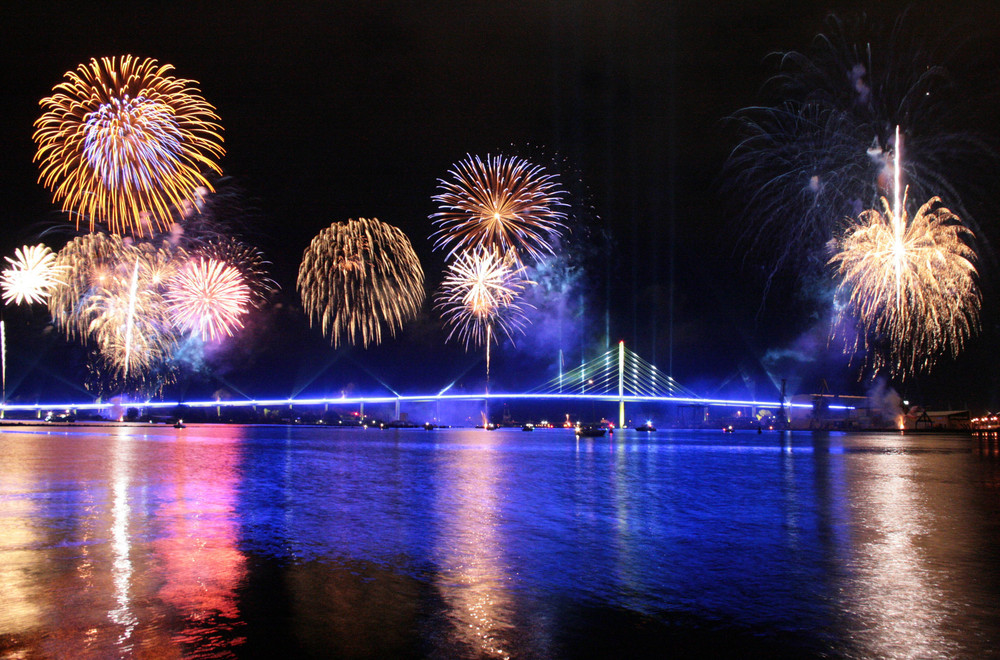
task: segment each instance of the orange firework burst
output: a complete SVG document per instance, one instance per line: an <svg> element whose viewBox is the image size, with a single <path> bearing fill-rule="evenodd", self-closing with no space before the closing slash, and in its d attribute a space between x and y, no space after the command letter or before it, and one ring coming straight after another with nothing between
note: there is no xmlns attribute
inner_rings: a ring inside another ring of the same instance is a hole
<svg viewBox="0 0 1000 660"><path fill-rule="evenodd" d="M516 157L487 156L485 162L478 157L469 156L450 171L452 180L439 180L440 194L432 197L443 209L430 217L437 229L433 236L436 248L448 250L449 257L468 249L489 248L505 253L512 250L519 262L522 252L535 259L554 252L551 241L559 237L565 228L566 215L561 209L567 206L563 201L565 195L554 175L545 173L544 169Z"/></svg>
<svg viewBox="0 0 1000 660"><path fill-rule="evenodd" d="M921 206L911 221L906 215L905 200L894 211L886 198L882 198L883 212L866 210L841 240L836 253L830 260L841 280L836 293L841 303L841 316L855 317L860 327L854 350L867 349L867 360L875 369L888 368L891 374L905 377L931 369L939 356L945 354L958 355L967 339L976 333L979 321L980 295L977 283L976 255L970 244L974 237L953 212L939 205L941 199L934 197Z"/></svg>
<svg viewBox="0 0 1000 660"><path fill-rule="evenodd" d="M191 262L174 277L166 297L168 307L175 324L185 330L199 335L203 341L221 339L223 335L232 336L234 331L242 327L242 319L249 307L250 291L238 269L219 260L200 258Z"/></svg>
<svg viewBox="0 0 1000 660"><path fill-rule="evenodd" d="M198 187L212 188L202 171L222 172L215 160L224 154L217 115L195 87L195 82L168 75L173 66L128 56L94 59L65 74L66 80L55 87L54 94L39 101L44 114L35 122L36 161L40 162L40 180L67 212L74 214L77 227L83 218L93 231L95 223L105 223L113 233L143 235L170 227L172 210L193 203Z"/></svg>

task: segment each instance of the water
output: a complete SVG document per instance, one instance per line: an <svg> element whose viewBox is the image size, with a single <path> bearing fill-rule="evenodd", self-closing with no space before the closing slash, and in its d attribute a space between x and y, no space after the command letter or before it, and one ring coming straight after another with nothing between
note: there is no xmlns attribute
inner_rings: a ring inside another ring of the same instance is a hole
<svg viewBox="0 0 1000 660"><path fill-rule="evenodd" d="M577 440L566 430L392 430L202 426L186 427L0 427L0 657L489 657L733 657L980 658L1000 655L1000 459L997 441L942 435L841 435L663 432Z"/></svg>

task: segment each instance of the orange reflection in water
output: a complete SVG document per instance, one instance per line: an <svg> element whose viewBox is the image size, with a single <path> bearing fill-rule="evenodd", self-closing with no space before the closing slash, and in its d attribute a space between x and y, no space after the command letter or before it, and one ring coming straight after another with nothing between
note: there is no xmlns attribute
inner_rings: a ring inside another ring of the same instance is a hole
<svg viewBox="0 0 1000 660"><path fill-rule="evenodd" d="M200 443L142 435L122 429L108 433L82 430L52 434L36 431L0 433L0 657L134 657L165 658L182 657L193 650L216 658L232 654L232 647L242 642L235 630L238 615L236 591L246 574L245 560L238 550L235 510L239 455L235 444Z"/></svg>
<svg viewBox="0 0 1000 660"><path fill-rule="evenodd" d="M501 503L498 491L501 480L498 468L498 454L490 445L491 435L483 433L479 446L462 448L452 451L442 466L441 483L450 486L437 494L443 509L455 514L442 517L446 522L436 549L441 570L438 587L447 606L457 637L477 655L507 659L512 656L505 642L513 628L511 620L512 599L506 589L511 579L510 571L504 560L500 527Z"/></svg>
<svg viewBox="0 0 1000 660"><path fill-rule="evenodd" d="M5 444L2 458L4 465L3 478L0 482L0 591L2 602L0 609L0 635L22 634L37 625L44 606L42 592L32 574L37 553L34 547L40 540L40 534L30 521L35 520L37 507L34 500L26 495L32 491L30 472L18 469L28 463L28 452L22 443Z"/></svg>

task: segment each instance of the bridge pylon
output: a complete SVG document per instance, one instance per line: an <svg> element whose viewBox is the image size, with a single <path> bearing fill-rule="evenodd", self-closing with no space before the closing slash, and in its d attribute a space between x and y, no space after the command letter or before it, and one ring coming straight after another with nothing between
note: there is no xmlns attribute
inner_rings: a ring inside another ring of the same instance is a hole
<svg viewBox="0 0 1000 660"><path fill-rule="evenodd" d="M624 382L624 366L625 350L624 341L620 340L619 345L618 358L618 383L619 405L619 421L618 428L624 428L625 424Z"/></svg>
<svg viewBox="0 0 1000 660"><path fill-rule="evenodd" d="M618 401L618 427L624 427L626 421L625 412L625 401L637 398L682 398L701 399L698 395L683 387L666 374L627 348L624 341L619 341L618 346L582 364L574 370L564 373L560 369L557 377L529 391L528 394L554 395L558 394L612 397Z"/></svg>

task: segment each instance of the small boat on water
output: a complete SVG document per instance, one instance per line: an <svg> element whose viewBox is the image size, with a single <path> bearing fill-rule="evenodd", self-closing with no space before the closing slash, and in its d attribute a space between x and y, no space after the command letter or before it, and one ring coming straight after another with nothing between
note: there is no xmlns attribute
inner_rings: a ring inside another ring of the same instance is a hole
<svg viewBox="0 0 1000 660"><path fill-rule="evenodd" d="M174 428L185 428L185 425L182 420L178 419L173 425Z"/></svg>
<svg viewBox="0 0 1000 660"><path fill-rule="evenodd" d="M650 422L646 422L646 423L635 427L634 431L635 430L639 432L652 432L657 430Z"/></svg>
<svg viewBox="0 0 1000 660"><path fill-rule="evenodd" d="M521 430L524 432L529 432L534 430L534 425L530 423L527 423L522 426Z"/></svg>
<svg viewBox="0 0 1000 660"><path fill-rule="evenodd" d="M588 425L577 425L575 428L576 435L582 437L601 437L605 435L607 431L607 429L599 425L590 424Z"/></svg>

